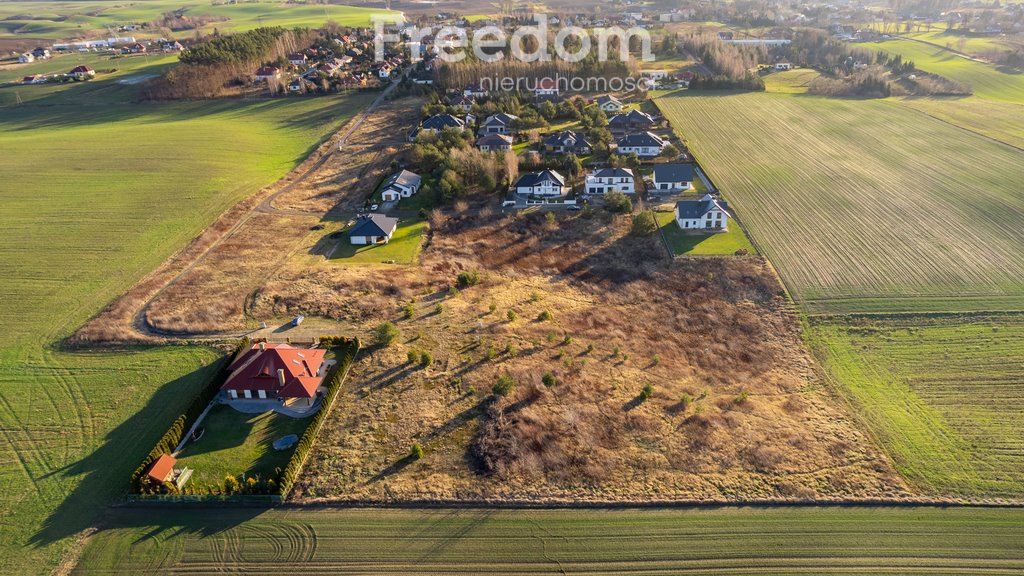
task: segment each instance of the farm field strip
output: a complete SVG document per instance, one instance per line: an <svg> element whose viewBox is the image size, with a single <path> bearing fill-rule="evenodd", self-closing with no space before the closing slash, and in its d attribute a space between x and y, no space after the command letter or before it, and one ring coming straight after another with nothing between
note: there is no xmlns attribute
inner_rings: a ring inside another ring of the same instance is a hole
<svg viewBox="0 0 1024 576"><path fill-rule="evenodd" d="M1024 150L1024 105L989 101L973 96L966 98L907 98L899 100L900 103L935 118L964 129Z"/></svg>
<svg viewBox="0 0 1024 576"><path fill-rule="evenodd" d="M57 343L197 234L231 204L287 173L319 140L358 111L364 100L347 96L259 102L230 101L147 104L132 104L133 86L118 85L114 77L54 87L44 98L28 101L29 87L18 87L26 104L0 108L0 152L4 159L4 202L0 209L0 297L6 305L0 314L5 329L0 335L0 481L5 496L0 503L0 574L47 573L58 563L77 532L91 526L102 505L122 492L129 474L210 375L208 367L219 354L203 347L134 348L119 350L63 351ZM159 62L136 70L148 75Z"/></svg>
<svg viewBox="0 0 1024 576"><path fill-rule="evenodd" d="M885 101L844 101L793 95L735 94L707 96L664 96L656 100L666 115L685 136L690 146L734 204L751 235L762 244L795 297L810 312L851 311L922 311L956 309L1019 309L1024 301L1024 260L1019 249L1024 243L1024 193L1020 188L1024 154Z"/></svg>
<svg viewBox="0 0 1024 576"><path fill-rule="evenodd" d="M808 340L823 366L841 384L840 389L878 440L883 444L904 476L927 493L1010 498L1024 497L1024 422L1018 409L1024 399L1024 316L1004 314L969 318L936 318L914 317L876 321L866 319L813 321L808 329Z"/></svg>
<svg viewBox="0 0 1024 576"><path fill-rule="evenodd" d="M249 573L266 573L297 568L308 574L375 573L404 574L479 573L731 573L790 574L797 572L859 573L893 569L906 574L946 572L1007 574L1024 569L1024 533L1017 529L1024 520L1024 511L1014 509L916 508L734 508L662 510L366 510L362 509L194 510L163 510L155 523L152 511L123 509L111 513L110 528L94 536L75 573L96 574L140 569L171 573L208 574L237 570Z"/></svg>

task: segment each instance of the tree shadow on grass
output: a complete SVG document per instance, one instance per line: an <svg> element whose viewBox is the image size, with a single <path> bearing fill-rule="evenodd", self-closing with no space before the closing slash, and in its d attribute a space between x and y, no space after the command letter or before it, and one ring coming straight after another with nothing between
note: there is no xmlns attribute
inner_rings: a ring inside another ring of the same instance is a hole
<svg viewBox="0 0 1024 576"><path fill-rule="evenodd" d="M72 536L96 524L102 508L127 492L131 475L160 438L206 383L216 376L225 358L162 385L151 396L145 406L106 434L102 445L82 459L50 473L77 484L42 524L41 528L29 539L30 545L42 547ZM176 527L171 519L165 522L164 514L149 511L141 515L161 531ZM229 524L218 524L212 528L214 533L244 520ZM257 508L242 515L251 517L261 512ZM201 525L184 529L203 531L207 529Z"/></svg>

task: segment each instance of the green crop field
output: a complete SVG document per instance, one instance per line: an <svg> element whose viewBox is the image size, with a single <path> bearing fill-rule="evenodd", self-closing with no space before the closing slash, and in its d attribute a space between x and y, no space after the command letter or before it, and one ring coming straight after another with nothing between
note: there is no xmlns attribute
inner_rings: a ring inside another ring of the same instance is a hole
<svg viewBox="0 0 1024 576"><path fill-rule="evenodd" d="M988 100L1024 104L1024 74L1003 71L992 65L967 59L947 49L905 39L895 39L863 46L873 49L877 48L893 54L901 54L904 60L912 60L917 68L949 78L970 86L974 94Z"/></svg>
<svg viewBox="0 0 1024 576"><path fill-rule="evenodd" d="M1009 574L1024 571L1024 511L1018 509L916 508L798 508L794 507L661 510L282 510L237 509L231 510L118 510L109 517L110 528L94 536L75 572L79 574L144 573L211 574L229 572L269 574L298 571L304 574L725 574L973 574Z"/></svg>
<svg viewBox="0 0 1024 576"><path fill-rule="evenodd" d="M25 97L30 87L18 87L25 104L0 107L0 155L3 159L3 201L0 207L0 384L0 516L0 573L48 573L71 544L73 534L91 525L103 504L124 490L128 475L210 375L208 366L218 355L210 349L191 347L147 348L74 352L61 350L58 342L195 235L233 202L278 178L295 165L318 141L364 106L371 95L247 102L237 101L142 104L133 102L135 86L119 84L113 78L57 87L37 100ZM6 102L11 88L0 88Z"/></svg>
<svg viewBox="0 0 1024 576"><path fill-rule="evenodd" d="M974 96L966 98L908 98L900 100L901 104L922 112L936 119L944 121L961 128L1024 150L1024 105L990 101Z"/></svg>
<svg viewBox="0 0 1024 576"><path fill-rule="evenodd" d="M749 233L778 269L794 297L810 312L879 311L1020 310L1024 305L1024 192L1020 187L1024 164L1023 152L962 130L891 101L844 100L786 94L723 94L715 95L666 95L655 100L668 118L687 136L687 143L731 202Z"/></svg>
<svg viewBox="0 0 1024 576"><path fill-rule="evenodd" d="M903 475L928 493L974 496L1020 498L1024 495L1024 422L1020 407L1024 399L1024 315L988 315L963 317L913 317L881 320L859 319L813 321L807 333L809 343L829 374L842 384L837 388L847 397L857 413L890 454Z"/></svg>
<svg viewBox="0 0 1024 576"><path fill-rule="evenodd" d="M211 17L220 18L201 27L201 33L210 33L215 29L221 32L237 32L270 25L289 27L316 27L332 21L344 26L370 26L372 14L386 14L388 10L332 4L293 4L282 2L247 2L215 4L196 0L171 1L163 0L130 3L88 0L80 2L0 2L0 36L57 39L86 38L106 38L110 36L106 26L149 23L159 19L163 13L184 9L184 15L192 18ZM161 36L159 29L145 29L121 34L144 38ZM178 37L193 36L196 30L186 30Z"/></svg>

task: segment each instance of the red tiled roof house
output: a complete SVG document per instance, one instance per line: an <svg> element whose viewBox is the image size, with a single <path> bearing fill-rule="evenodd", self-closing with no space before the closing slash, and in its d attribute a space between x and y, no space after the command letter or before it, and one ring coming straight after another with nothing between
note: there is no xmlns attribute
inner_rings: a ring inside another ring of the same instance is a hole
<svg viewBox="0 0 1024 576"><path fill-rule="evenodd" d="M228 368L230 374L221 389L230 400L261 399L278 399L286 403L304 400L310 406L324 377L321 371L326 351L322 349L305 349L295 348L287 344L275 344L260 342L238 355Z"/></svg>

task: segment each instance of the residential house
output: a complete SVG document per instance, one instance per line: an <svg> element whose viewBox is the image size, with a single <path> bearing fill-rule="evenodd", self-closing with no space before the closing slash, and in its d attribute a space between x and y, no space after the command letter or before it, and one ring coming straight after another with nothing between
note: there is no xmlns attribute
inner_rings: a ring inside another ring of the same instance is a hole
<svg viewBox="0 0 1024 576"><path fill-rule="evenodd" d="M71 70L67 75L71 77L77 79L90 78L95 76L95 70L88 66L84 65L79 65Z"/></svg>
<svg viewBox="0 0 1024 576"><path fill-rule="evenodd" d="M302 66L306 64L308 60L307 54L302 53L292 53L287 56L289 63L296 66Z"/></svg>
<svg viewBox="0 0 1024 576"><path fill-rule="evenodd" d="M505 152L512 150L513 139L511 136L503 134L491 134L479 137L475 143L476 147L482 151L487 152L496 152L500 151Z"/></svg>
<svg viewBox="0 0 1024 576"><path fill-rule="evenodd" d="M183 50L183 45L179 42L175 40L170 40L166 41L161 41L161 50L167 52L174 52Z"/></svg>
<svg viewBox="0 0 1024 576"><path fill-rule="evenodd" d="M146 52L147 48L143 43L135 42L127 47L130 53L142 53Z"/></svg>
<svg viewBox="0 0 1024 576"><path fill-rule="evenodd" d="M650 70L642 71L641 75L655 81L658 81L668 77L668 71L661 69L656 70Z"/></svg>
<svg viewBox="0 0 1024 576"><path fill-rule="evenodd" d="M584 189L587 194L604 194L613 190L629 194L635 194L635 181L633 173L631 169L621 168L604 168L594 171L588 172L586 176Z"/></svg>
<svg viewBox="0 0 1024 576"><path fill-rule="evenodd" d="M381 63L376 70L376 74L379 78L384 79L390 78L393 69L391 65L387 63Z"/></svg>
<svg viewBox="0 0 1024 576"><path fill-rule="evenodd" d="M534 93L535 97L557 97L559 93L559 90L557 81L551 78L541 78L537 83Z"/></svg>
<svg viewBox="0 0 1024 576"><path fill-rule="evenodd" d="M788 62L778 62L774 64L774 69L778 71L792 70L792 64Z"/></svg>
<svg viewBox="0 0 1024 576"><path fill-rule="evenodd" d="M35 61L35 57L32 53L26 52L18 56L18 63L30 63Z"/></svg>
<svg viewBox="0 0 1024 576"><path fill-rule="evenodd" d="M38 84L45 83L47 79L46 75L38 74L32 74L34 75L25 76L22 81L23 84Z"/></svg>
<svg viewBox="0 0 1024 576"><path fill-rule="evenodd" d="M289 83L287 88L289 92L298 93L304 92L310 87L309 82L301 78L296 78Z"/></svg>
<svg viewBox="0 0 1024 576"><path fill-rule="evenodd" d="M630 110L629 112L617 114L608 119L608 129L615 133L621 133L638 130L649 130L654 127L655 123L653 117L646 113L636 110Z"/></svg>
<svg viewBox="0 0 1024 576"><path fill-rule="evenodd" d="M32 55L37 59L46 59L51 57L51 53L50 50L42 47L37 47L32 51Z"/></svg>
<svg viewBox="0 0 1024 576"><path fill-rule="evenodd" d="M260 342L248 349L241 351L228 367L229 375L221 389L222 393L231 400L277 399L287 404L304 400L308 407L316 397L323 378L323 362L326 351L322 349L300 349L287 344L275 344Z"/></svg>
<svg viewBox="0 0 1024 576"><path fill-rule="evenodd" d="M392 175L384 182L382 190L382 201L396 201L404 197L410 197L418 192L421 185L421 177L410 171L403 169Z"/></svg>
<svg viewBox="0 0 1024 576"><path fill-rule="evenodd" d="M465 130L466 121L450 114L438 114L425 119L422 123L420 127L413 131L409 138L414 140L419 133L424 133L435 134L446 128L453 128L460 131Z"/></svg>
<svg viewBox="0 0 1024 576"><path fill-rule="evenodd" d="M641 132L643 133L632 134L618 138L616 145L616 153L623 155L634 154L641 157L650 157L659 156L667 143L656 135L650 132Z"/></svg>
<svg viewBox="0 0 1024 576"><path fill-rule="evenodd" d="M517 194L523 195L544 196L560 196L566 194L569 190L564 177L556 171L552 170L543 170L545 171L534 173L528 173L520 176L513 185L513 191Z"/></svg>
<svg viewBox="0 0 1024 576"><path fill-rule="evenodd" d="M281 75L280 68L273 66L265 66L256 70L255 77L257 81L267 81L279 79Z"/></svg>
<svg viewBox="0 0 1024 576"><path fill-rule="evenodd" d="M463 96L466 96L474 98L483 98L487 96L488 92L478 84L467 85L463 90Z"/></svg>
<svg viewBox="0 0 1024 576"><path fill-rule="evenodd" d="M479 134L483 135L492 134L511 134L515 132L514 123L519 119L516 116L501 112L489 116L482 124L479 130Z"/></svg>
<svg viewBox="0 0 1024 576"><path fill-rule="evenodd" d="M397 218L388 217L382 214L370 214L361 217L354 227L349 231L349 237L351 244L358 245L383 244L388 243L397 228L398 220Z"/></svg>
<svg viewBox="0 0 1024 576"><path fill-rule="evenodd" d="M720 200L716 200L708 193L699 199L677 201L674 212L676 223L681 229L688 230L723 231L727 230L727 223L729 218L727 202Z"/></svg>
<svg viewBox="0 0 1024 576"><path fill-rule="evenodd" d="M651 179L651 186L648 190L649 193L674 193L693 189L693 164L684 164L673 163L669 164L655 164Z"/></svg>
<svg viewBox="0 0 1024 576"><path fill-rule="evenodd" d="M613 114L621 112L623 107L623 103L611 95L603 95L598 97L594 100L597 106L606 113Z"/></svg>
<svg viewBox="0 0 1024 576"><path fill-rule="evenodd" d="M542 145L545 151L564 154L572 153L578 155L586 155L592 153L592 146L582 133L567 130L547 135L542 141Z"/></svg>
<svg viewBox="0 0 1024 576"><path fill-rule="evenodd" d="M449 105L460 110L465 113L470 112L475 103L475 99L473 97L462 95L456 95L448 99Z"/></svg>

